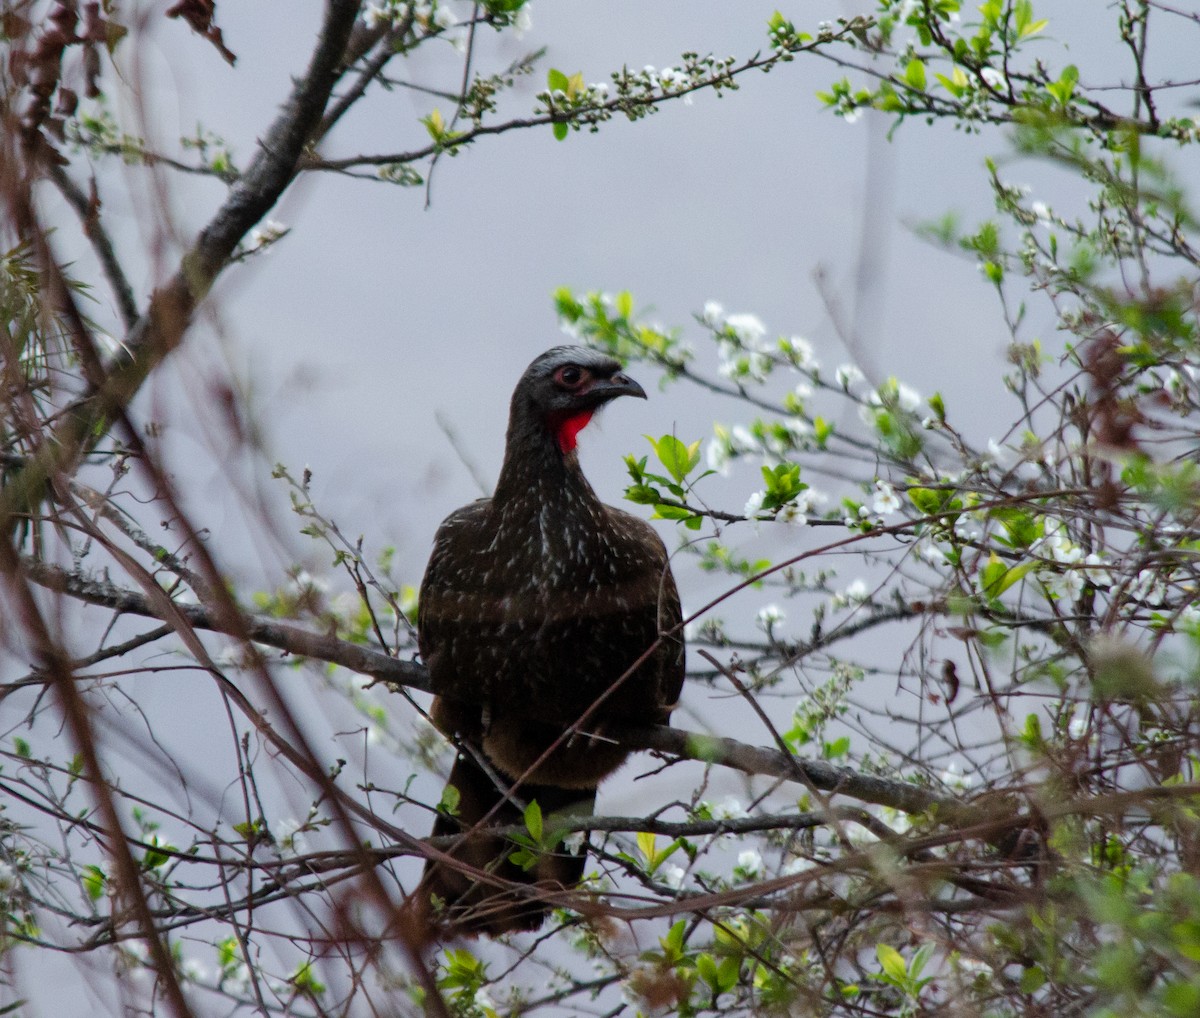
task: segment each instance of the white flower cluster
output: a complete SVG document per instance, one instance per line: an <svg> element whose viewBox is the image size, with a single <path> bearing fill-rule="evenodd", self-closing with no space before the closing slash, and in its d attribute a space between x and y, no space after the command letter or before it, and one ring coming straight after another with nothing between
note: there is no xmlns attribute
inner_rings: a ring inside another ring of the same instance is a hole
<svg viewBox="0 0 1200 1018"><path fill-rule="evenodd" d="M748 849L739 853L734 871L735 877L741 880L753 880L763 876L765 869L763 860L759 852L753 849Z"/></svg>
<svg viewBox="0 0 1200 1018"><path fill-rule="evenodd" d="M726 796L720 803L701 802L701 806L706 807L711 817L716 820L744 818L749 815L739 799L734 796Z"/></svg>
<svg viewBox="0 0 1200 1018"><path fill-rule="evenodd" d="M751 313L726 314L722 305L714 301L707 301L704 306L700 320L715 333L721 360L719 370L722 375L736 381L749 380L762 383L775 365L785 362L798 370L815 375L819 367L811 342L800 336L780 337L774 342L767 341L768 330L759 317ZM811 388L801 385L795 394L801 400L811 395Z"/></svg>
<svg viewBox="0 0 1200 1018"><path fill-rule="evenodd" d="M854 364L847 363L839 366L835 371L835 379L838 386L847 392L853 386L861 382L865 379L864 373Z"/></svg>
<svg viewBox="0 0 1200 1018"><path fill-rule="evenodd" d="M868 404L872 407L896 407L910 413L915 413L922 403L922 398L916 390L904 383L892 377L868 395Z"/></svg>
<svg viewBox="0 0 1200 1018"><path fill-rule="evenodd" d="M939 776L942 784L956 792L966 792L975 784L976 778L975 774L968 774L961 771L957 760L950 762L947 767Z"/></svg>
<svg viewBox="0 0 1200 1018"><path fill-rule="evenodd" d="M1039 568L1038 575L1052 596L1073 600L1083 593L1085 580L1099 588L1106 588L1112 584L1111 575L1099 555L1092 553L1085 556L1082 548L1071 540L1066 528L1059 521L1047 520L1044 535L1030 547L1033 553L1049 561Z"/></svg>
<svg viewBox="0 0 1200 1018"><path fill-rule="evenodd" d="M774 520L800 527L807 525L810 514L819 506L828 501L828 496L818 489L810 487L802 491L791 501L773 512L763 510L763 505L767 494L766 490L759 490L752 493L743 507L743 516L751 520Z"/></svg>
<svg viewBox="0 0 1200 1018"><path fill-rule="evenodd" d="M831 599L831 607L835 610L858 605L867 601L869 597L869 589L867 583L861 578L853 581L842 591L834 593Z"/></svg>
<svg viewBox="0 0 1200 1018"><path fill-rule="evenodd" d="M450 33L461 21L447 2L413 4L404 0L370 0L362 10L362 20L368 29L391 28L410 20L428 36ZM466 35L459 32L448 36L454 47L461 52L465 51ZM521 32L521 14L517 14L516 25ZM528 27L529 19L526 13L524 27Z"/></svg>
<svg viewBox="0 0 1200 1018"><path fill-rule="evenodd" d="M770 603L760 608L756 615L756 625L770 636L776 627L782 624L786 619L786 614L781 607L774 603Z"/></svg>
<svg viewBox="0 0 1200 1018"><path fill-rule="evenodd" d="M290 231L289 227L273 219L265 219L257 226L252 229L247 237L246 254L252 254L263 253Z"/></svg>

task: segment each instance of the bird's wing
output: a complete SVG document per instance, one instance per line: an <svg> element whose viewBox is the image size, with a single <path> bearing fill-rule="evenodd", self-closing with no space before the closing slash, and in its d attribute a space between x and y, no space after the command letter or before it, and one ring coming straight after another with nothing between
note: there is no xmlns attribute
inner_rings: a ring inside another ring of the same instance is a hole
<svg viewBox="0 0 1200 1018"><path fill-rule="evenodd" d="M657 612L657 633L663 638L654 655L658 680L657 705L660 723L666 723L682 692L685 673L685 651L680 598L671 569L667 548L655 529L645 520L609 506L610 513L619 518L621 528L636 539L642 547L641 557L646 573L646 583Z"/></svg>

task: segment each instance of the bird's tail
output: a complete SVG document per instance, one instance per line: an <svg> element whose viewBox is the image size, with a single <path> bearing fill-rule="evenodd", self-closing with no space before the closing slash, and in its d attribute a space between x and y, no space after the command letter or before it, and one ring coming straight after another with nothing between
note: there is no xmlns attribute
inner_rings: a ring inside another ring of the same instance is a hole
<svg viewBox="0 0 1200 1018"><path fill-rule="evenodd" d="M474 759L460 753L452 768L448 782L458 791L456 814L438 813L431 836L461 835L460 840L445 852L464 866L459 868L433 858L427 861L417 896L420 908L441 935L491 935L538 928L553 906L525 887L552 892L572 887L583 878L587 851L582 845L572 853L560 842L549 851L534 852L536 859L528 869L510 858L524 847L486 830L490 827L524 825L524 813ZM593 815L596 789L564 789L553 785L521 785L514 794L522 802L538 801L546 834L554 830L554 814ZM479 824L490 813L486 825Z"/></svg>

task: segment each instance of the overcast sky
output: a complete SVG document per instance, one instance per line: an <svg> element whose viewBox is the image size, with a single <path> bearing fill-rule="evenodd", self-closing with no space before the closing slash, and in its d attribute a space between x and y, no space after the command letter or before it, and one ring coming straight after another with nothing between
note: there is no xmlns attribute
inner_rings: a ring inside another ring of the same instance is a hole
<svg viewBox="0 0 1200 1018"><path fill-rule="evenodd" d="M226 274L216 292L217 330L202 325L174 366L191 392L214 336L239 367L274 459L314 469L316 498L348 530L398 546L401 561L417 578L438 520L479 491L435 421L440 414L489 483L499 467L510 390L529 359L561 341L550 295L555 288L627 290L660 322L687 327L703 343L691 317L709 300L758 315L774 333L807 335L829 367L846 359L825 300L858 329L857 355L874 375L898 374L920 390L972 397L996 387L1005 339L993 297L969 260L940 252L912 235L911 226L954 209L984 215L991 206L981 161L1004 148L999 136L978 139L913 123L885 141L886 124L868 117L850 126L825 112L813 94L842 73L830 63L804 58L769 75L753 74L722 100L704 93L635 124L619 121L557 143L548 128L486 139L435 169L428 209L423 191L328 176L306 178L272 215L294 231L268 255ZM225 137L243 162L308 53L320 5L264 2L220 7L224 38L240 59L233 69L176 23L157 24L147 66L152 113L167 139L201 124ZM745 57L764 47L771 4L664 3L534 4L532 29L521 40L484 34L477 66L489 71L544 45L547 54L505 108L528 112L550 66L600 82L623 66L670 66L687 50ZM623 452L644 450L643 433L706 437L714 419L741 419L739 407L675 387L643 404L619 404L581 442L586 466L605 498L620 498ZM420 118L443 101L400 88L375 97L338 128L324 150L333 155L404 150L424 141ZM454 89L462 59L448 44L430 48L403 73L425 85ZM180 222L194 228L203 223L222 195L218 183L184 180L172 199ZM191 430L164 375L155 412L182 418L174 437ZM813 25L843 8L810 3L802 13ZM219 456L201 479L201 488L223 488ZM865 240L871 256L864 291L854 284ZM753 477L729 491L739 507ZM212 524L237 528L237 516L222 516ZM716 366L712 352L701 347L701 363Z"/></svg>

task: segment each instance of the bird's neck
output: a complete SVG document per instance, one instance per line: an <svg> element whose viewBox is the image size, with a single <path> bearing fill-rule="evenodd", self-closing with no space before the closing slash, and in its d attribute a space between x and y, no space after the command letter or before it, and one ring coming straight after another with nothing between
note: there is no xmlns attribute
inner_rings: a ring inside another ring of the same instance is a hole
<svg viewBox="0 0 1200 1018"><path fill-rule="evenodd" d="M492 503L498 507L529 504L531 508L557 503L578 506L598 505L599 501L583 474L574 445L575 436L588 421L584 419L546 420L531 412L514 412L510 420L504 461Z"/></svg>

